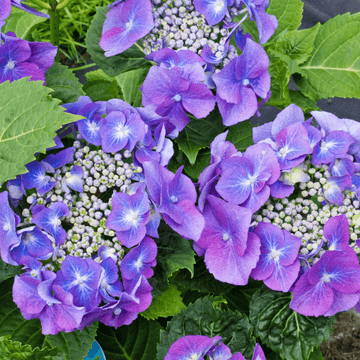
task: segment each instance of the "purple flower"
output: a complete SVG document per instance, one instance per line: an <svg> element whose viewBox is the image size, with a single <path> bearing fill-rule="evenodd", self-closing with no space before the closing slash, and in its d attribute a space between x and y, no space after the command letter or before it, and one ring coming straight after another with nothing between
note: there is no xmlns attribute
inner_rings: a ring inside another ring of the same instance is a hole
<svg viewBox="0 0 360 360"><path fill-rule="evenodd" d="M17 265L17 263L11 258L10 251L13 247L20 244L20 239L16 232L16 227L20 221L20 217L13 212L9 205L8 198L8 191L3 191L0 195L0 247L1 257L3 261L12 265Z"/></svg>
<svg viewBox="0 0 360 360"><path fill-rule="evenodd" d="M273 290L287 292L295 281L297 279L300 268L300 262L298 258L299 249L302 242L302 240L292 235L287 230L282 230L275 225L264 223L259 223L254 232L260 239L261 243L261 255L256 267L251 273L251 277L257 280L263 280L266 286Z"/></svg>
<svg viewBox="0 0 360 360"><path fill-rule="evenodd" d="M84 180L82 179L84 174L84 171L82 167L77 165L74 165L70 171L66 173L62 180L62 190L67 193L70 193L70 189L74 190L81 193L83 192L83 188Z"/></svg>
<svg viewBox="0 0 360 360"><path fill-rule="evenodd" d="M26 5L21 4L22 0L0 0L0 20L4 20L10 15L11 11L11 7L12 5L27 12L38 16L45 17L49 18L49 15L38 11Z"/></svg>
<svg viewBox="0 0 360 360"><path fill-rule="evenodd" d="M116 231L116 235L120 242L127 247L131 247L138 244L144 237L146 233L146 225L149 220L149 200L143 186L140 186L135 194L131 195L124 193L119 193L115 191L112 200L112 210L107 219L106 226Z"/></svg>
<svg viewBox="0 0 360 360"><path fill-rule="evenodd" d="M320 140L318 144L314 147L312 159L312 163L315 165L326 164L330 163L337 158L341 158L345 156L349 150L349 146L355 143L355 139L350 135L346 132L341 130L334 130L329 133L323 140Z"/></svg>
<svg viewBox="0 0 360 360"><path fill-rule="evenodd" d="M16 208L19 204L21 200L26 193L22 179L22 175L18 175L16 178L8 181L6 187L9 193L9 196L12 206Z"/></svg>
<svg viewBox="0 0 360 360"><path fill-rule="evenodd" d="M142 38L151 31L154 26L154 21L152 13L152 6L150 0L128 0L113 7L106 15L106 19L103 26L101 39L99 44L102 49L105 50L105 56L109 57L120 53L128 49L138 40Z"/></svg>
<svg viewBox="0 0 360 360"><path fill-rule="evenodd" d="M101 266L91 259L75 257L68 255L62 263L60 271L58 271L54 284L58 284L65 290L71 293L73 296L74 305L79 306L84 306L87 312L100 304L101 300L98 290L100 283L100 278L103 270Z"/></svg>
<svg viewBox="0 0 360 360"><path fill-rule="evenodd" d="M348 174L340 177L333 177L327 180L327 182L324 187L325 191L324 190L324 195L325 199L332 203L334 203L340 206L342 205L344 198L343 192L347 187L347 189L351 189L352 181L351 182L351 178Z"/></svg>
<svg viewBox="0 0 360 360"><path fill-rule="evenodd" d="M45 174L45 167L43 164L36 161L34 161L26 165L29 172L22 175L22 180L25 188L28 189L36 188L39 195L43 195L52 189L56 184L55 180L51 179L48 175Z"/></svg>
<svg viewBox="0 0 360 360"><path fill-rule="evenodd" d="M158 115L171 117L179 132L185 127L189 121L186 110L197 118L201 118L205 117L214 109L215 103L215 97L205 84L199 83L192 83L187 79L182 76L182 71L178 66L170 69L153 66L150 70L141 88L142 94L142 105L150 107L150 109L155 111Z"/></svg>
<svg viewBox="0 0 360 360"><path fill-rule="evenodd" d="M123 287L119 279L118 271L118 267L116 263L113 258L109 256L104 260L100 264L103 269L99 283L100 285L99 292L103 299L105 299L108 301L115 301L114 297L119 297L123 291Z"/></svg>
<svg viewBox="0 0 360 360"><path fill-rule="evenodd" d="M318 262L304 274L296 284L293 294L293 298L290 304L290 308L299 313L306 316L331 316L339 312L348 310L353 307L359 302L360 296L360 268L357 256L351 257L339 251L327 251L322 256Z"/></svg>
<svg viewBox="0 0 360 360"><path fill-rule="evenodd" d="M259 33L259 40L261 44L265 44L273 34L275 30L278 26L278 21L274 15L270 15L265 12L265 8L268 6L269 2L268 0L242 0L249 12L251 20L255 20Z"/></svg>
<svg viewBox="0 0 360 360"><path fill-rule="evenodd" d="M79 132L83 136L85 140L91 144L97 145L97 146L101 145L101 140L99 132L100 128L100 120L102 119L101 115L95 113L100 109L100 105L96 103L90 103L83 106L77 113L78 115L82 115L86 118L77 122Z"/></svg>
<svg viewBox="0 0 360 360"><path fill-rule="evenodd" d="M42 232L39 227L34 227L28 231L18 232L21 241L19 245L13 248L10 253L12 258L19 264L22 264L21 260L23 256L29 255L34 258L43 260L48 259L51 255L53 251L52 243L51 242L47 235Z"/></svg>
<svg viewBox="0 0 360 360"><path fill-rule="evenodd" d="M74 157L74 147L70 147L63 150L61 151L56 154L52 154L48 155L45 159L41 161L41 163L45 168L46 172L55 173L55 169L57 169L64 166L72 161Z"/></svg>
<svg viewBox="0 0 360 360"><path fill-rule="evenodd" d="M18 39L15 37L7 41L2 45L0 47L0 83L8 80L11 82L30 75L31 80L45 80L45 73L51 66L54 62L54 60L57 50L57 48L47 43L30 43L24 40Z"/></svg>
<svg viewBox="0 0 360 360"><path fill-rule="evenodd" d="M205 226L200 238L194 244L199 256L203 253L205 248L205 262L208 269L214 276L218 280L236 285L243 285L247 284L250 273L255 267L260 255L260 241L258 237L252 233L248 232L251 220L251 210L231 204L209 194L208 199L210 205L206 205L204 210Z"/></svg>
<svg viewBox="0 0 360 360"><path fill-rule="evenodd" d="M188 335L182 337L173 343L164 359L165 360L184 360L189 359L200 360L204 360L204 357L211 348L222 339L219 335L212 338L208 338L207 336L199 335Z"/></svg>
<svg viewBox="0 0 360 360"><path fill-rule="evenodd" d="M225 16L228 11L227 6L230 1L224 0L194 0L194 4L195 8L199 13L204 15L207 22L211 26L216 24L220 22Z"/></svg>
<svg viewBox="0 0 360 360"><path fill-rule="evenodd" d="M245 48L243 54L233 59L219 72L213 75L213 79L217 87L217 94L216 98L223 121L226 126L230 126L247 119L254 115L258 108L257 96L265 98L270 89L270 76L268 71L269 61L267 55L262 46L247 38Z"/></svg>
<svg viewBox="0 0 360 360"><path fill-rule="evenodd" d="M19 277L16 275L13 287L13 300L19 308L24 318L28 320L36 318L40 319L42 327L42 333L45 335L55 335L60 331L71 332L78 328L85 311L85 307L76 307L73 303L73 295L65 291L61 286L54 284L56 274L49 271L43 272L44 282L24 274Z"/></svg>
<svg viewBox="0 0 360 360"><path fill-rule="evenodd" d="M215 188L220 195L226 200L235 204L241 205L250 209L254 214L266 201L270 195L270 185L276 182L280 175L280 167L276 155L269 145L263 143L251 146L247 149L243 157L234 156L222 162L222 175Z"/></svg>
<svg viewBox="0 0 360 360"><path fill-rule="evenodd" d="M121 272L123 280L129 281L142 275L148 278L152 277L154 272L152 267L156 265L157 246L154 240L150 237L146 236L137 247L131 249L129 253L124 257L121 263Z"/></svg>
<svg viewBox="0 0 360 360"><path fill-rule="evenodd" d="M61 226L61 222L60 218L69 215L69 210L68 206L61 202L56 202L51 204L48 208L44 208L35 214L33 211L34 216L32 222L40 227L51 235L55 238L55 242L58 247L64 243L66 239L66 234L65 230Z"/></svg>
<svg viewBox="0 0 360 360"><path fill-rule="evenodd" d="M146 131L144 122L141 120L140 115L136 112L125 109L123 112L119 111L113 111L108 114L102 122L99 132L101 139L102 147L105 152L116 152L124 148L130 151L134 149L136 142L141 140L144 138Z"/></svg>
<svg viewBox="0 0 360 360"><path fill-rule="evenodd" d="M190 179L181 173L183 167L179 168L176 174L174 174L163 167L157 161L152 161L143 163L146 182L153 201L159 206L158 210L163 216L165 222L183 237L198 240L204 227L204 219L200 212L196 209L195 204L197 196L194 185Z"/></svg>

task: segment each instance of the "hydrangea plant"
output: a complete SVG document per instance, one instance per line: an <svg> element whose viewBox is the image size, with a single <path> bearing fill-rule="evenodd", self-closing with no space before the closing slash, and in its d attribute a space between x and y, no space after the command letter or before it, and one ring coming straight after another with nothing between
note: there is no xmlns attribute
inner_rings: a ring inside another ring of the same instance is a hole
<svg viewBox="0 0 360 360"><path fill-rule="evenodd" d="M273 358L303 360L322 358L320 344L328 339L337 314L350 309L360 310L360 124L354 119L341 119L317 107L316 100L329 97L360 97L356 86L360 55L356 40L359 23L359 14L346 14L310 29L298 30L303 6L299 0L118 0L96 9L86 39L87 52L99 69L86 73L86 82L81 85L70 69L59 63L59 17L72 0L32 0L28 3L0 0L0 255L1 306L0 354L17 354L23 358L74 359L86 356L96 337L107 357L150 360L262 360ZM39 40L35 26L48 17L51 43ZM266 104L278 107L277 116L263 120L261 106ZM288 89L291 75L299 90ZM255 127L252 116L260 117L261 125ZM335 30L342 36L328 37Z"/></svg>

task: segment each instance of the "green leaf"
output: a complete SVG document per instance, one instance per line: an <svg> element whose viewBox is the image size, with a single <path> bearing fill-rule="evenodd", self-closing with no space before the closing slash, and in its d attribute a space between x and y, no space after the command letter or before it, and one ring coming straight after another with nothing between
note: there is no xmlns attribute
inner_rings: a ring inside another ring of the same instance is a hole
<svg viewBox="0 0 360 360"><path fill-rule="evenodd" d="M68 67L55 62L45 74L46 86L54 90L51 96L60 99L64 103L69 103L76 102L80 96L86 95L85 94L82 89L82 86L77 78L74 74Z"/></svg>
<svg viewBox="0 0 360 360"><path fill-rule="evenodd" d="M189 160L190 164L195 164L196 159L198 153L200 149L207 148L217 135L221 133L225 128L222 122L222 118L216 107L215 111L213 111L205 118L201 119L197 119L191 116L190 117L190 121L175 140L179 147L179 149L183 151Z"/></svg>
<svg viewBox="0 0 360 360"><path fill-rule="evenodd" d="M0 359L23 360L59 360L63 357L58 356L59 350L54 348L50 349L46 348L41 350L38 348L32 349L31 345L24 345L17 341L12 341L9 336L0 336Z"/></svg>
<svg viewBox="0 0 360 360"><path fill-rule="evenodd" d="M8 278L13 277L11 276L19 275L23 272L22 270L22 266L14 266L7 263L6 263L0 259L0 283Z"/></svg>
<svg viewBox="0 0 360 360"><path fill-rule="evenodd" d="M296 30L301 24L304 3L300 0L271 0L266 12L269 14L275 15L278 21L278 26L274 33L273 37L270 39L274 39L278 35L285 29L290 30Z"/></svg>
<svg viewBox="0 0 360 360"><path fill-rule="evenodd" d="M236 124L232 126L229 128L229 132L226 138L227 141L229 141L234 144L237 150L240 151L245 151L249 146L253 145L252 134L252 128L255 126L250 123L250 119Z"/></svg>
<svg viewBox="0 0 360 360"><path fill-rule="evenodd" d="M322 110L316 105L316 101L313 100L309 98L304 95L299 91L295 91L291 90L289 91L290 95L291 103L293 103L300 107L304 112L306 114L310 114L311 111L318 110Z"/></svg>
<svg viewBox="0 0 360 360"><path fill-rule="evenodd" d="M315 38L320 28L320 23L309 29L301 30L295 30L287 32L277 40L275 46L275 50L289 56L293 60L299 65L307 60L311 55L311 53L314 48L314 44Z"/></svg>
<svg viewBox="0 0 360 360"><path fill-rule="evenodd" d="M236 286L222 282L214 278L214 276L210 273L206 267L203 257L196 257L196 260L194 268L194 273L193 277L188 271L180 270L174 280L175 283L185 287L192 290L196 290L200 292L204 292L216 295L222 295L232 290Z"/></svg>
<svg viewBox="0 0 360 360"><path fill-rule="evenodd" d="M37 16L16 8L12 6L12 10L10 16L5 20L6 24L2 29L2 33L10 32L14 32L18 38L21 38L30 41L32 40L31 33L32 29L38 24L47 20L46 18Z"/></svg>
<svg viewBox="0 0 360 360"><path fill-rule="evenodd" d="M106 18L106 14L108 11L105 6L96 8L96 13L87 33L85 41L86 42L87 50L94 62L107 74L114 77L122 73L132 70L138 69L145 66L152 66L151 62L144 59L145 53L135 44L129 49L117 55L110 57L105 57L104 52L99 45L101 37L103 24Z"/></svg>
<svg viewBox="0 0 360 360"><path fill-rule="evenodd" d="M324 360L324 358L319 347L317 347L311 354L309 358L309 360Z"/></svg>
<svg viewBox="0 0 360 360"><path fill-rule="evenodd" d="M118 85L116 79L110 76L105 73L100 69L98 70L92 71L85 74L85 76L87 79L86 83L83 85L83 89L88 96L90 97L93 102L100 101L107 101L111 99L118 98L120 97L120 90Z"/></svg>
<svg viewBox="0 0 360 360"><path fill-rule="evenodd" d="M66 113L64 108L59 106L60 100L54 99L47 95L52 91L49 88L42 86L42 81L28 81L29 78L24 78L11 83L5 82L0 85L0 183L27 172L25 165L35 159L33 154L37 152L45 153L46 149L55 145L53 140L56 135L55 131L59 129L62 125L78 120L82 117Z"/></svg>
<svg viewBox="0 0 360 360"><path fill-rule="evenodd" d="M10 335L12 341L19 341L24 345L28 345L35 349L36 348L42 349L49 348L57 348L60 354L64 355L62 359L71 360L78 360L87 355L95 339L98 323L93 323L90 327L86 327L81 331L77 330L69 333L60 332L56 335L43 335L41 332L41 324L39 319L25 320L16 305L12 299L12 291L13 279L8 279L0 284L0 336Z"/></svg>
<svg viewBox="0 0 360 360"><path fill-rule="evenodd" d="M102 348L107 359L116 360L156 360L156 345L159 341L160 334L160 324L155 321L148 321L141 317L139 317L129 325L123 325L117 329L103 325L101 322L99 325L99 330L97 336L97 340Z"/></svg>
<svg viewBox="0 0 360 360"><path fill-rule="evenodd" d="M237 311L225 310L219 308L224 305L222 301L218 302L216 298L212 297L206 297L198 300L185 310L182 310L180 314L176 314L168 324L165 331L163 329L160 334L160 342L157 348L158 352L157 357L158 360L163 360L171 345L180 338L186 335L204 335L209 337L213 337L218 335L222 337L222 342L231 348L232 353L241 352L247 358L251 358L255 344L255 340L252 336L253 327L249 322L247 316L242 314Z"/></svg>
<svg viewBox="0 0 360 360"><path fill-rule="evenodd" d="M159 295L168 288L168 279L172 274L181 269L187 269L191 274L192 277L194 273L195 254L192 249L191 242L183 238L172 230L168 225L161 224L159 230L159 239L155 239L158 247L157 264L154 270L154 276L148 280L153 289L152 295L157 296Z"/></svg>
<svg viewBox="0 0 360 360"><path fill-rule="evenodd" d="M116 80L122 91L123 95L123 100L128 103L134 107L140 107L142 103L142 93L139 89L143 83L146 77L150 67L147 67L136 70L129 71L116 76Z"/></svg>
<svg viewBox="0 0 360 360"><path fill-rule="evenodd" d="M154 320L160 317L165 317L172 316L180 312L181 310L186 308L182 300L180 291L178 291L175 285L171 285L168 290L167 290L160 295L156 297L154 297L150 306L148 309L141 313L142 316L149 320Z"/></svg>
<svg viewBox="0 0 360 360"><path fill-rule="evenodd" d="M279 353L284 359L291 360L308 360L311 352L325 340L327 340L332 330L332 325L336 321L335 316L331 317L309 317L301 315L290 309L289 305L292 297L292 293L284 293L275 291L268 289L265 286L253 295L250 305L250 319L254 327L254 335L259 338L274 351Z"/></svg>
<svg viewBox="0 0 360 360"><path fill-rule="evenodd" d="M315 47L309 59L300 66L302 76L297 74L293 76L294 81L302 93L308 97L314 100L331 97L351 97L360 98L360 40L359 36L360 30L360 13L352 14L347 13L332 18L320 27L314 42Z"/></svg>

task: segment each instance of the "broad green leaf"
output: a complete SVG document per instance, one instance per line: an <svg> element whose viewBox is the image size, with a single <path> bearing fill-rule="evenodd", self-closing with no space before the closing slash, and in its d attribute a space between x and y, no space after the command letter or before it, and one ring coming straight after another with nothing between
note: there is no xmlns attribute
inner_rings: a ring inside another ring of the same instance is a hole
<svg viewBox="0 0 360 360"><path fill-rule="evenodd" d="M38 347L39 349L50 348L57 348L60 354L64 355L63 360L78 360L87 355L95 339L98 324L94 323L90 327L86 327L81 331L77 330L69 333L60 332L56 335L43 335L41 332L41 324L39 319L25 320L17 306L12 299L12 291L13 279L8 279L0 284L0 336L10 335L12 341L18 341L25 345L29 345L34 349Z"/></svg>
<svg viewBox="0 0 360 360"><path fill-rule="evenodd" d="M273 37L270 40L275 38L278 35L285 29L289 30L296 30L301 24L304 3L300 0L270 0L269 6L266 12L276 16L278 22L278 26L274 33Z"/></svg>
<svg viewBox="0 0 360 360"><path fill-rule="evenodd" d="M156 297L154 297L150 306L148 309L141 313L142 316L149 320L154 320L160 317L165 317L172 316L180 312L181 310L186 308L182 300L180 291L178 291L175 285L171 285L168 290L167 290L160 295Z"/></svg>
<svg viewBox="0 0 360 360"><path fill-rule="evenodd" d="M194 164L196 160L198 153L200 149L207 148L217 135L221 133L225 128L222 122L222 118L217 108L209 114L206 118L201 119L197 119L191 116L190 117L190 121L175 140L179 147L179 149L183 151L189 160L190 164Z"/></svg>
<svg viewBox="0 0 360 360"><path fill-rule="evenodd" d="M267 104L283 108L291 103L289 91L289 87L290 73L289 68L287 63L281 59L277 57L270 55L269 58L270 59L269 72L271 76L271 96Z"/></svg>
<svg viewBox="0 0 360 360"><path fill-rule="evenodd" d="M140 107L142 103L142 93L139 89L143 83L146 77L150 67L145 67L139 69L126 72L116 76L116 80L122 91L123 95L123 100L128 103L134 107Z"/></svg>
<svg viewBox="0 0 360 360"><path fill-rule="evenodd" d="M181 269L187 269L191 274L192 277L194 273L195 254L192 249L191 242L183 238L172 230L169 226L161 224L159 230L159 239L155 239L158 247L157 264L154 270L154 276L148 280L153 289L152 296L158 296L164 291L168 289L168 279L172 274Z"/></svg>
<svg viewBox="0 0 360 360"><path fill-rule="evenodd" d="M51 94L52 97L60 99L64 103L69 103L76 102L80 96L86 95L85 94L82 89L82 86L77 78L74 74L68 67L55 62L45 74L46 86L54 90Z"/></svg>
<svg viewBox="0 0 360 360"><path fill-rule="evenodd" d="M167 325L166 330L162 330L160 334L160 342L157 347L158 352L157 357L158 360L163 360L171 345L180 338L186 335L204 335L209 337L213 337L218 335L222 337L222 342L231 348L232 353L241 352L247 358L251 358L255 344L255 340L252 336L253 327L246 316L237 311L223 310L220 308L224 305L223 301L218 302L216 298L209 296L195 301L195 303L190 305L186 310L182 310L180 314L176 314Z"/></svg>
<svg viewBox="0 0 360 360"><path fill-rule="evenodd" d="M161 325L158 322L146 320L141 317L139 317L129 325L125 325L121 326L117 329L103 325L101 322L98 329L97 340L101 346L105 354L106 359L113 360L156 360L156 345L159 341Z"/></svg>
<svg viewBox="0 0 360 360"><path fill-rule="evenodd" d="M313 100L309 98L304 95L299 91L295 91L291 90L289 91L290 95L291 103L293 103L300 107L304 112L304 113L308 115L311 111L318 110L322 110L316 105L316 101Z"/></svg>
<svg viewBox="0 0 360 360"><path fill-rule="evenodd" d="M18 360L61 360L65 358L59 354L59 350L55 348L51 349L45 348L41 350L38 348L32 349L31 345L24 345L17 341L12 341L9 336L0 336L0 359Z"/></svg>
<svg viewBox="0 0 360 360"><path fill-rule="evenodd" d="M320 23L309 29L301 30L295 30L287 32L277 40L275 46L275 50L289 56L292 60L296 61L298 65L306 61L311 55L311 53L314 48L314 44L315 38L320 28Z"/></svg>
<svg viewBox="0 0 360 360"><path fill-rule="evenodd" d="M238 151L245 151L249 146L253 145L252 134L252 128L255 126L250 123L250 119L236 124L230 127L229 128L229 132L226 138L227 141L229 141L234 144Z"/></svg>
<svg viewBox="0 0 360 360"><path fill-rule="evenodd" d="M2 29L3 33L9 32L13 32L20 38L30 41L32 40L31 36L31 32L34 27L38 24L47 20L46 18L33 15L18 8L13 7L10 16L5 20L6 24Z"/></svg>
<svg viewBox="0 0 360 360"><path fill-rule="evenodd" d="M185 287L192 290L196 290L200 292L204 292L209 293L215 295L222 295L232 290L236 286L222 282L214 278L214 276L210 273L206 267L203 257L196 257L196 262L194 268L194 274L191 278L191 274L187 271L183 270L179 271L174 280L175 283Z"/></svg>
<svg viewBox="0 0 360 360"><path fill-rule="evenodd" d="M23 271L22 270L22 266L14 266L4 262L1 258L0 261L0 283L8 278L16 275L20 275Z"/></svg>
<svg viewBox="0 0 360 360"><path fill-rule="evenodd" d="M321 26L316 36L314 44L315 47L309 59L300 66L302 76L297 74L293 76L295 83L303 94L314 100L331 97L351 97L360 98L360 39L359 35L360 31L360 12L353 15L347 14L337 16L329 20Z"/></svg>
<svg viewBox="0 0 360 360"><path fill-rule="evenodd" d="M96 9L96 13L87 33L85 41L87 46L87 50L94 62L107 74L114 77L120 74L131 70L138 69L145 66L151 66L151 62L144 59L145 53L141 50L137 44L135 44L129 49L117 55L110 57L105 57L104 52L99 45L101 37L103 24L106 18L107 11L106 7L99 7Z"/></svg>
<svg viewBox="0 0 360 360"><path fill-rule="evenodd" d="M319 347L318 347L316 348L315 348L313 352L311 354L309 358L309 360L324 360L324 358Z"/></svg>
<svg viewBox="0 0 360 360"><path fill-rule="evenodd" d="M100 101L107 101L116 98L120 98L120 90L115 78L111 77L105 73L100 69L98 70L92 71L85 74L85 76L87 79L86 83L83 85L83 89L88 96L90 97L93 102Z"/></svg>
<svg viewBox="0 0 360 360"><path fill-rule="evenodd" d="M327 340L332 330L332 325L336 321L335 316L331 317L308 317L299 314L289 308L292 293L284 293L275 291L268 289L265 286L253 295L250 305L250 318L251 322L254 326L254 335L259 338L274 351L279 353L285 360L308 360L311 352L324 341Z"/></svg>
<svg viewBox="0 0 360 360"><path fill-rule="evenodd" d="M33 155L37 152L45 153L46 149L55 145L53 140L56 135L55 131L59 129L63 125L81 119L82 117L66 113L64 108L59 106L60 100L49 97L50 89L42 85L42 81L28 81L28 78L24 78L11 83L5 82L0 85L0 183L27 172L25 165L35 159Z"/></svg>

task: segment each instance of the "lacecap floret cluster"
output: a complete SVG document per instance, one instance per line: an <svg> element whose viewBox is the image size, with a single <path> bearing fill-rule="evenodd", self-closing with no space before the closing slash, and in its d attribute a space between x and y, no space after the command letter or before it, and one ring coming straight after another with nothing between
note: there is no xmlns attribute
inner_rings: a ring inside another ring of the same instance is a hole
<svg viewBox="0 0 360 360"><path fill-rule="evenodd" d="M171 137L176 128L169 118L159 116L148 109L140 108L135 109L120 99L94 103L87 97L80 97L78 102L64 105L68 112L81 115L85 118L64 127L55 139L55 146L47 151L46 157L38 154L37 160L26 165L28 172L7 182L7 190L0 193L0 247L2 260L13 265L23 265L26 271L14 279L13 298L25 319L40 318L43 334L55 334L61 331L71 331L88 326L94 321L100 321L107 325L117 327L131 322L150 305L152 298L148 280L153 274L153 268L156 264L157 246L152 237L158 237L158 227L162 219L171 227L185 238L198 240L204 226L203 215L195 208L196 188L189 178L182 174L182 167L174 174L165 168L173 153Z"/></svg>
<svg viewBox="0 0 360 360"><path fill-rule="evenodd" d="M204 255L207 268L219 280L237 285L245 285L250 277L262 281L271 289L284 292L293 291L293 298L290 307L301 314L311 316L330 316L354 307L359 310L360 291L359 240L359 163L360 125L353 120L341 119L327 112L313 111L311 119L305 120L302 110L295 105L290 105L278 114L274 121L253 129L253 144L243 153L237 151L234 145L226 140L227 132L217 136L211 145L211 163L199 177L200 192L199 207L205 218L205 228L199 240L194 242L194 248L199 256Z"/></svg>

